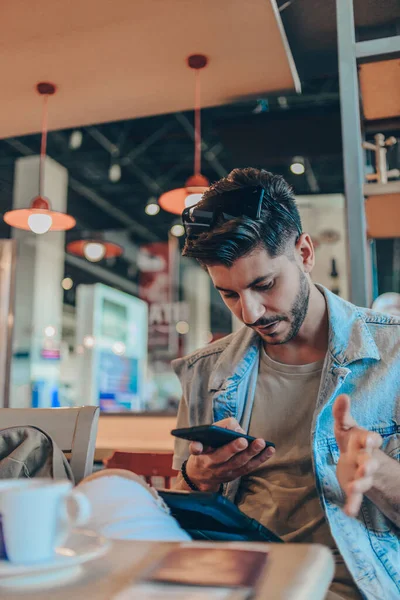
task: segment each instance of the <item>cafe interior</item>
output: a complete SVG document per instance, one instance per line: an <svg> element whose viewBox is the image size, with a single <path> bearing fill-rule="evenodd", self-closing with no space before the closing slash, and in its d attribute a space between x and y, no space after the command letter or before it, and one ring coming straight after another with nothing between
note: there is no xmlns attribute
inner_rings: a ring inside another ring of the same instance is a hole
<svg viewBox="0 0 400 600"><path fill-rule="evenodd" d="M185 240L182 210L196 205L209 187L236 168L253 167L281 175L292 188L304 229L313 239L316 262L311 278L345 301L395 317L400 315L400 10L398 0L198 0L68 0L8 0L2 4L0 56L1 90L0 139L0 513L0 598L127 600L131 598L269 598L273 599L398 598L394 595L328 596L334 569L331 551L317 544L279 544L256 536L205 538L191 536L208 510L207 498L195 526L176 525L174 508L158 490L173 490L179 473L171 467L182 387L170 363L239 331L244 325L230 312L208 274L195 259L181 256ZM58 462L78 488L57 481L54 449L52 471L35 479L24 470L6 470L2 431L27 427L46 434L62 452ZM100 496L104 499L102 519L125 514L126 496L110 500L102 474L113 468L131 473L126 482L137 490L130 504L135 524L148 521L148 535L118 535L115 524L96 528L88 515ZM76 504L67 535L52 539L52 557L40 561L40 537L67 496ZM21 526L35 501L28 491L47 512ZM166 502L172 514L155 517ZM16 539L24 534L26 557ZM215 507L228 518L229 506ZM91 482L99 488L83 493Z"/></svg>

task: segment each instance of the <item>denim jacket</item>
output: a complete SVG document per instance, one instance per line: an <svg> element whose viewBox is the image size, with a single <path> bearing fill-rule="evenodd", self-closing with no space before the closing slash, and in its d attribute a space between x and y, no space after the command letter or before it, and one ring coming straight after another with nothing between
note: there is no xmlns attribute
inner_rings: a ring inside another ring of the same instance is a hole
<svg viewBox="0 0 400 600"><path fill-rule="evenodd" d="M360 426L379 433L383 439L382 450L395 460L400 461L400 319L357 307L337 297L322 286L318 286L327 301L329 321L329 339L312 426L310 431L314 474L321 504L338 548L362 594L369 600L392 600L400 598L400 531L369 499L365 498L358 518L349 518L341 509L344 503L344 496L335 474L339 453L333 429L332 405L340 392L350 394L352 415ZM235 333L172 363L182 385L183 395L178 414L178 427L191 426L214 422L229 417L237 418L244 430L248 432L258 373L261 341L258 334L245 327ZM187 441L176 440L174 459L174 468L178 469L189 454ZM225 495L234 501L240 480L225 485Z"/></svg>

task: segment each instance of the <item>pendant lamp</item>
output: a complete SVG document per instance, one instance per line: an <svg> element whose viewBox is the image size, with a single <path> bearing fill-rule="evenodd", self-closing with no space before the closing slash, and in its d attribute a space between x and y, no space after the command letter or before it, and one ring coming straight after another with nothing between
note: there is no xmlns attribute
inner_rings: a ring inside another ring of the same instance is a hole
<svg viewBox="0 0 400 600"><path fill-rule="evenodd" d="M99 262L104 259L117 258L123 254L123 248L116 243L105 240L102 232L81 232L78 239L73 239L67 243L66 249L67 253L71 254L80 258L84 258L90 262Z"/></svg>
<svg viewBox="0 0 400 600"><path fill-rule="evenodd" d="M159 197L159 205L166 211L180 216L186 207L195 205L201 198L202 194L207 190L210 184L207 178L201 174L201 124L200 101L200 71L207 65L208 61L207 57L203 55L190 55L187 60L188 66L195 71L195 145L194 174L185 182L185 187L179 188L166 192Z"/></svg>
<svg viewBox="0 0 400 600"><path fill-rule="evenodd" d="M39 194L32 200L29 208L23 209L17 209L6 212L4 216L4 221L12 227L25 230L29 230L37 234L43 234L49 231L64 231L70 229L75 226L76 222L74 218L67 214L51 210L50 203L43 193L44 187L45 163L46 156L48 101L49 97L56 92L56 86L51 83L42 82L38 84L36 88L38 93L43 96L43 108L42 131L39 171Z"/></svg>

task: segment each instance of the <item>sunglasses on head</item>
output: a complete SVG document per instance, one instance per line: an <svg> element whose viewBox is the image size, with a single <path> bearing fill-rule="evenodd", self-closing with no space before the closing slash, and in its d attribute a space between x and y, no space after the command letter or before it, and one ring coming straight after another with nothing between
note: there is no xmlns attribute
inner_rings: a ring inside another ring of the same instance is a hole
<svg viewBox="0 0 400 600"><path fill-rule="evenodd" d="M247 217L253 220L259 220L261 215L262 206L263 200L271 204L275 210L288 217L295 225L300 236L302 231L300 226L287 209L267 195L261 186L249 187L222 193L219 197L214 195L209 201L201 201L195 206L186 208L182 214L182 218L187 238L192 239L203 233L211 230L218 224L242 217Z"/></svg>

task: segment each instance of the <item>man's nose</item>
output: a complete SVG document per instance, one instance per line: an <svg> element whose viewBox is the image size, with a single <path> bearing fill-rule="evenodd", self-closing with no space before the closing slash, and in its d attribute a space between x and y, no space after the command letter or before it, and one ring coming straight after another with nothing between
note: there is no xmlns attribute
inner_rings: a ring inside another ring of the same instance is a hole
<svg viewBox="0 0 400 600"><path fill-rule="evenodd" d="M262 303L261 303L254 298L249 297L245 298L242 298L241 302L242 316L242 321L247 325L251 325L259 320L263 316L265 312L265 308Z"/></svg>

